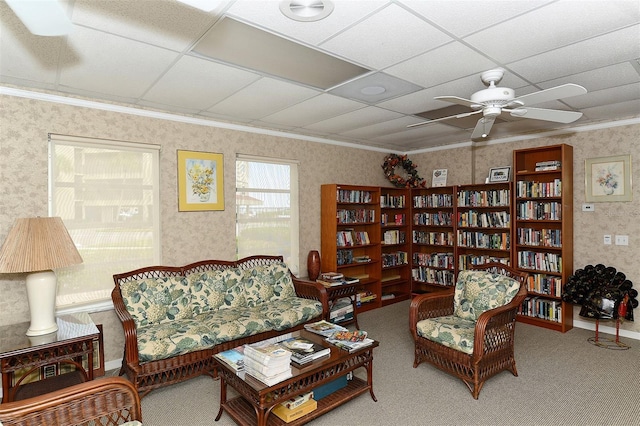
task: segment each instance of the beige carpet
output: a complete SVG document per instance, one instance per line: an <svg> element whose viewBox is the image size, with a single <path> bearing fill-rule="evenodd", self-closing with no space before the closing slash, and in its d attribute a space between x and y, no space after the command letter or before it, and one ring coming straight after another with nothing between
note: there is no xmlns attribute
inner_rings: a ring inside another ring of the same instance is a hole
<svg viewBox="0 0 640 426"><path fill-rule="evenodd" d="M628 350L609 350L597 347L587 342L594 332L578 329L563 334L519 323L516 332L516 359L519 377L504 372L486 382L478 400L474 400L463 383L427 364L413 368L413 344L408 328L408 302L402 302L378 310L367 312L359 317L360 326L381 343L374 353L374 390L379 402L374 402L367 393L315 420L313 425L497 425L640 425L640 340L621 339L632 347ZM225 413L218 423L214 421L219 407L219 383L206 376L152 392L142 400L144 426L201 425L235 425Z"/></svg>

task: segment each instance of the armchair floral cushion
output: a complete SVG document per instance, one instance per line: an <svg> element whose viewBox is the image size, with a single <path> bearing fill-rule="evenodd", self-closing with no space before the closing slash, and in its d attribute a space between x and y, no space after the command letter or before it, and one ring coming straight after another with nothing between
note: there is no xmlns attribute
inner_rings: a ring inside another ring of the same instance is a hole
<svg viewBox="0 0 640 426"><path fill-rule="evenodd" d="M455 289L454 302L454 315L462 319L470 320L475 322L483 312L508 304L518 292L520 285L518 281L500 274L495 274L487 271L471 270L460 271Z"/></svg>
<svg viewBox="0 0 640 426"><path fill-rule="evenodd" d="M469 354L473 354L474 343L475 321L464 319L454 315L421 320L417 323L416 328L418 335L456 350Z"/></svg>
<svg viewBox="0 0 640 426"><path fill-rule="evenodd" d="M188 280L183 277L161 277L131 281L123 284L121 290L125 306L139 328L153 324L160 324L173 321L177 319L192 318L193 314L191 310L191 293L189 287Z"/></svg>
<svg viewBox="0 0 640 426"><path fill-rule="evenodd" d="M188 275L188 279L190 283L192 296L192 308L194 315L199 315L211 311L241 307L246 306L245 290L242 271L236 268L230 268L222 270L214 270L203 272L199 272Z"/></svg>

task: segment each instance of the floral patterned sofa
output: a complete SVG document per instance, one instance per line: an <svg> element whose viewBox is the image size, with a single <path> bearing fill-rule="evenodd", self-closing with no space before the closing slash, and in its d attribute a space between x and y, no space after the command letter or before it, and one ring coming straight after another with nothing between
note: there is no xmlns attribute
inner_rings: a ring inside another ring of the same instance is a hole
<svg viewBox="0 0 640 426"><path fill-rule="evenodd" d="M204 374L216 377L213 354L244 344L258 341L302 328L304 324L324 318L328 308L326 290L320 284L296 279L292 274L280 256L252 256L235 262L214 260L203 261L180 267L159 266L143 268L114 276L115 287L112 294L115 310L123 326L125 337L124 357L120 374L127 374L142 396L156 388Z"/></svg>

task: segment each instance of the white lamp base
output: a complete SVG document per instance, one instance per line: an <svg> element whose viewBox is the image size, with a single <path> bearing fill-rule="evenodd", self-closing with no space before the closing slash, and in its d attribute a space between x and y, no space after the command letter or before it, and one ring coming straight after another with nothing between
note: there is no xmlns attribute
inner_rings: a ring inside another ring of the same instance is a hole
<svg viewBox="0 0 640 426"><path fill-rule="evenodd" d="M57 290L57 279L55 273L51 270L27 274L26 280L27 294L30 312L31 323L26 335L29 336L38 336L55 332L59 329L58 328L55 317L55 302Z"/></svg>

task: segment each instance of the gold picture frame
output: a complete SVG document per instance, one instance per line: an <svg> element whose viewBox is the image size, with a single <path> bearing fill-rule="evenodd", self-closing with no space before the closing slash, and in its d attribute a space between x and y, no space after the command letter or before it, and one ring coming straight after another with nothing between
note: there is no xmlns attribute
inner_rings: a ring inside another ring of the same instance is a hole
<svg viewBox="0 0 640 426"><path fill-rule="evenodd" d="M632 200L631 154L615 156L595 158L585 160L585 198L586 202L628 202Z"/></svg>
<svg viewBox="0 0 640 426"><path fill-rule="evenodd" d="M177 150L178 170L178 210L182 212L191 211L201 211L224 210L223 154L194 151Z"/></svg>

